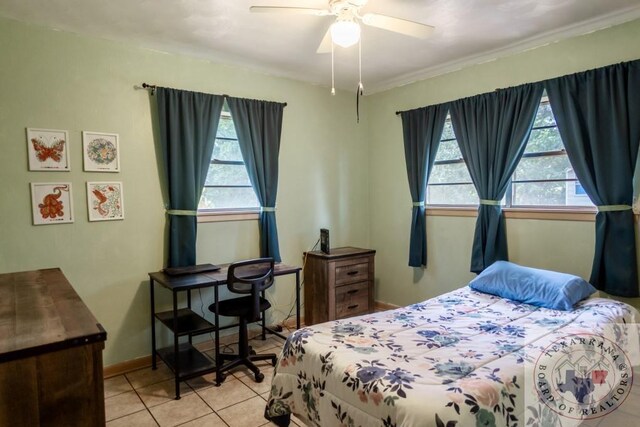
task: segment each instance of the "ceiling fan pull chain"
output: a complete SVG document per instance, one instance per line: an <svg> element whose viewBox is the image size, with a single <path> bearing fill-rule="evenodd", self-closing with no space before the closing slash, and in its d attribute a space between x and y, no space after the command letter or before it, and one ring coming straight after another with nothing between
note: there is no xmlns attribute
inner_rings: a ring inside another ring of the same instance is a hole
<svg viewBox="0 0 640 427"><path fill-rule="evenodd" d="M359 44L359 81L358 86L356 92L357 97L356 100L357 123L359 123L359 99L363 94L362 73L361 49L361 43L362 45L361 38L360 37Z"/></svg>
<svg viewBox="0 0 640 427"><path fill-rule="evenodd" d="M331 45L331 65L332 81L332 85L331 94L334 95L335 95L335 86L334 67L334 45L332 40Z"/></svg>

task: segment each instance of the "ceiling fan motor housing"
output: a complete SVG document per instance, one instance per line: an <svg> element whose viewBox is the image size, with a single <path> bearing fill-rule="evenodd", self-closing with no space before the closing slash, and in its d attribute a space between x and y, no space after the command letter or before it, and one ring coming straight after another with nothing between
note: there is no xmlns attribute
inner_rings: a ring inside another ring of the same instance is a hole
<svg viewBox="0 0 640 427"><path fill-rule="evenodd" d="M343 14L345 12L349 12L355 15L359 9L367 3L367 0L330 0L329 4L329 8L332 14L337 15Z"/></svg>

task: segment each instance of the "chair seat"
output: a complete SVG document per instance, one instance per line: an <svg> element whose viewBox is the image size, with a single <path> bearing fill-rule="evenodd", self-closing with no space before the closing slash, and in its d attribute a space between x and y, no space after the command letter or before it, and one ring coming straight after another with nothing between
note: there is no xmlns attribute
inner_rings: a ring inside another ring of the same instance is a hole
<svg viewBox="0 0 640 427"><path fill-rule="evenodd" d="M218 314L223 316L236 317L234 316L243 317L248 316L251 312L252 299L251 295L246 297L236 298L219 301L218 306ZM260 312L265 311L271 307L269 301L261 297L260 300ZM215 313L215 304L209 305L209 310Z"/></svg>

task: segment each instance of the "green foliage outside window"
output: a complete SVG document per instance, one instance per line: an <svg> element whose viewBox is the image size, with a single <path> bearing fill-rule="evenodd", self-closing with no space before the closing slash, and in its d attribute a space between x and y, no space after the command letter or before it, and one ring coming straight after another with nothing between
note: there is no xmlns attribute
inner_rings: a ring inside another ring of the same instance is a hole
<svg viewBox="0 0 640 427"><path fill-rule="evenodd" d="M584 194L576 190L579 184L574 174L558 131L551 107L545 98L540 105L531 134L526 146L525 153L513 175L512 180L503 204L507 206L594 206L589 198ZM479 200L456 140L450 118L447 118L427 190L427 203L438 205L477 205Z"/></svg>
<svg viewBox="0 0 640 427"><path fill-rule="evenodd" d="M222 209L242 209L259 207L258 200L252 187L244 164L232 118L228 112L223 110L218 128L212 156L202 196L199 205L199 210Z"/></svg>

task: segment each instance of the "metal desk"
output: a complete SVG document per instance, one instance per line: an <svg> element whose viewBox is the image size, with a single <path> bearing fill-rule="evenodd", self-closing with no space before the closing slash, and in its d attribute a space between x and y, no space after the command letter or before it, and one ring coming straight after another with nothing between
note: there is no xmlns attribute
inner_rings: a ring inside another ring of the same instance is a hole
<svg viewBox="0 0 640 427"><path fill-rule="evenodd" d="M214 312L214 324L191 310L191 290L213 287L214 295L214 304L219 304L219 287L227 284L227 276L228 264L220 265L220 270L213 272L190 274L175 276L168 275L163 272L157 272L149 273L150 281L151 322L152 342L152 368L157 369L156 356L160 357L174 373L175 381L176 399L180 399L180 393L179 382L212 372L216 372L216 385L220 385L223 380L222 373L225 365L216 363L220 359L219 330L237 326L236 324L223 327L219 327L219 315ZM296 296L296 328L300 328L300 268L279 263L274 265L274 276L279 276L295 274L296 278L295 290ZM215 350L216 364L192 346L192 338L197 335L214 332L215 336ZM155 308L155 282L172 292L173 302L172 310L156 313ZM158 320L173 332L174 341L172 346L161 349L156 349L156 320ZM264 313L261 317L262 336L265 340L267 331L285 339L286 337L267 327ZM187 291L187 308L178 308L178 292ZM180 344L178 339L182 336L188 336L188 342Z"/></svg>

